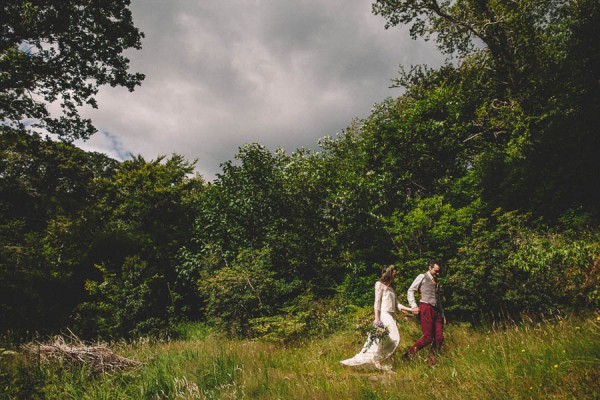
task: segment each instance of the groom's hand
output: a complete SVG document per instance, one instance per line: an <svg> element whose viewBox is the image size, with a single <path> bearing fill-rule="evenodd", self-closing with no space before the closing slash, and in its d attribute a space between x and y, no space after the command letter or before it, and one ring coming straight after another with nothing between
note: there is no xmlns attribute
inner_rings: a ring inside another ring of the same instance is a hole
<svg viewBox="0 0 600 400"><path fill-rule="evenodd" d="M415 315L419 314L419 309L418 307L414 307L412 310L412 313Z"/></svg>

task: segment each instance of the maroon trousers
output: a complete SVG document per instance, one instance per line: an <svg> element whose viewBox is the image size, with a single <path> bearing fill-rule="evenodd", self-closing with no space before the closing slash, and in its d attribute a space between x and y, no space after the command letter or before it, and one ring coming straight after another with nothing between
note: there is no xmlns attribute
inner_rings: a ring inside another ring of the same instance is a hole
<svg viewBox="0 0 600 400"><path fill-rule="evenodd" d="M443 318L439 310L427 303L419 303L420 324L422 330L423 336L419 339L409 348L408 353L412 356L420 349L432 343L433 343L432 350L433 351L439 350L444 339L443 332Z"/></svg>

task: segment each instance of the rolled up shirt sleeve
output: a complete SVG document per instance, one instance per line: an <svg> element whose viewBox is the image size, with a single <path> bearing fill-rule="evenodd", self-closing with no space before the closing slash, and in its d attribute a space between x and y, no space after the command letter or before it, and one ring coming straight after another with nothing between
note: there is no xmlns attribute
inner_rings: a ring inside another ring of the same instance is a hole
<svg viewBox="0 0 600 400"><path fill-rule="evenodd" d="M424 274L419 274L416 278L411 285L407 291L407 298L409 303L412 308L414 308L418 306L415 298L415 294L418 290L421 283L424 277L425 277Z"/></svg>

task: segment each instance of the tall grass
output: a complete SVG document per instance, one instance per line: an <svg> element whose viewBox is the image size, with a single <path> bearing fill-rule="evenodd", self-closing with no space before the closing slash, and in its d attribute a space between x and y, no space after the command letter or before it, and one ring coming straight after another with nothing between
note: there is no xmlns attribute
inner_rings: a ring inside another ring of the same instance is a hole
<svg viewBox="0 0 600 400"><path fill-rule="evenodd" d="M352 369L340 365L339 361L352 355L359 350L364 339L349 330L324 338L315 338L293 346L285 346L257 341L229 340L207 332L204 327L185 326L186 336L194 338L162 343L142 342L115 346L117 352L145 363L140 370L94 376L84 369L38 366L35 360L29 361L13 355L0 357L0 398L123 399L460 399L580 399L600 397L600 322L595 315L564 317L555 316L544 320L491 324L485 327L474 327L464 323L446 326L446 345L434 369L425 363L426 349L408 364L400 360L401 352L420 336L418 325L411 317L400 321L401 347L395 357L393 371L385 372Z"/></svg>

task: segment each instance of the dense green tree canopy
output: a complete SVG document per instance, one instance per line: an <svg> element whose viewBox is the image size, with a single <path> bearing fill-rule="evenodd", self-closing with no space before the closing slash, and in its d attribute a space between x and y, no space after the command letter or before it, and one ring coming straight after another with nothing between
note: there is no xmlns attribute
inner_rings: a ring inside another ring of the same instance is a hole
<svg viewBox="0 0 600 400"><path fill-rule="evenodd" d="M441 282L449 317L476 319L495 313L509 315L599 306L600 262L600 175L596 173L600 134L600 51L599 30L600 4L597 0L563 1L526 0L405 1L377 0L374 10L388 19L388 26L413 23L413 35L431 35L445 52L457 58L438 68L412 66L402 70L395 82L407 89L401 97L382 100L367 118L355 120L339 135L319 140L320 150L272 151L259 144L242 144L234 160L222 163L222 171L211 184L193 175L194 165L177 155L148 162L141 157L123 162L6 128L0 134L0 323L16 329L53 329L70 323L86 334L128 337L169 332L175 322L188 319L201 320L234 335L260 335L285 340L327 331L326 327L338 327L340 311L349 304L371 305L373 284L383 266L393 263L398 266L397 290L401 298L414 277L425 270L428 259L435 258L447 268ZM4 66L22 66L33 75L40 62L17 48L24 40L13 40L2 52ZM6 9L32 27L53 13L28 15L29 10L40 2L6 3ZM136 80L126 74L96 80L96 84ZM58 49L41 43L36 54L58 57ZM15 84L2 95L17 95L30 89ZM30 118L36 108L17 102ZM1 76L5 83L17 76L10 69ZM58 13L63 5L42 3ZM127 23L124 32L137 36Z"/></svg>
<svg viewBox="0 0 600 400"><path fill-rule="evenodd" d="M143 35L133 24L128 0L3 0L0 10L0 118L4 124L17 128L43 129L65 140L88 137L96 131L90 120L79 117L78 108L85 105L97 108L95 97L100 85L124 86L132 91L144 77L141 73L128 73L129 60L122 54L127 48L140 49ZM63 113L59 116L51 115L47 104L59 101Z"/></svg>
<svg viewBox="0 0 600 400"><path fill-rule="evenodd" d="M487 49L495 66L499 83L513 89L524 83L525 74L544 60L539 57L541 47L556 23L566 16L571 2L564 0L463 0L459 1L441 0L377 0L373 5L373 12L386 18L386 28L402 24L409 24L412 37L434 38L440 49L447 54L456 54L463 57L476 51L483 46Z"/></svg>
<svg viewBox="0 0 600 400"><path fill-rule="evenodd" d="M85 152L71 145L42 139L35 135L26 135L8 131L0 133L0 326L18 331L56 329L66 323L73 308L82 298L84 281L89 270L86 266L87 253L98 227L97 220L92 218L97 200L95 182L99 179L110 176L111 170L119 163L101 154Z"/></svg>

